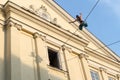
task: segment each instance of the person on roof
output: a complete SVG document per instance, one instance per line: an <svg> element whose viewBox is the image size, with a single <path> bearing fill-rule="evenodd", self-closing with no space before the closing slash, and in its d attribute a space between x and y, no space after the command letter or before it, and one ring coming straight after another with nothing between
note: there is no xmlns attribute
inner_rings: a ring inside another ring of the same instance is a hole
<svg viewBox="0 0 120 80"><path fill-rule="evenodd" d="M79 15L76 15L76 19L73 21L72 21L68 23L73 23L77 21L80 23L79 28L81 31L84 25L86 28L88 26L87 23L85 23L82 19L82 14L81 12L79 17Z"/></svg>

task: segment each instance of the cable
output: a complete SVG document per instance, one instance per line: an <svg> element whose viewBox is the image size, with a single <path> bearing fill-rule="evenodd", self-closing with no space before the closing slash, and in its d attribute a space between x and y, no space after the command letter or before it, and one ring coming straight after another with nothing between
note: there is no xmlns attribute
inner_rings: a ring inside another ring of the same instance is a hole
<svg viewBox="0 0 120 80"><path fill-rule="evenodd" d="M101 0L97 0L97 2L96 3L90 11L89 13L84 20L85 22L87 20L90 15L93 11L100 1ZM120 40L117 41L112 43L111 43L102 47L98 48L94 50L91 51L96 51L104 48L118 43L120 42ZM75 56L69 59L66 60L69 61L78 57L79 56ZM63 45L67 43L71 38L70 36L64 43ZM72 33L74 34L80 29L76 29L75 32ZM84 52L85 52L85 51L84 50Z"/></svg>
<svg viewBox="0 0 120 80"><path fill-rule="evenodd" d="M104 48L115 44L120 43L120 40L119 40L117 41L116 41L107 45L106 45L103 47L98 48L94 50L91 51L96 51ZM69 61L78 57L79 56L75 56L73 57L66 60ZM83 52L85 52L84 50Z"/></svg>
<svg viewBox="0 0 120 80"><path fill-rule="evenodd" d="M99 2L101 0L97 0L97 2L96 3L90 11L88 15L87 16L84 21L88 20L87 19L93 11Z"/></svg>
<svg viewBox="0 0 120 80"><path fill-rule="evenodd" d="M86 17L84 21L86 21L95 8L99 2L101 0L98 0L90 11ZM66 44L71 38L70 36L64 43L62 46ZM73 33L74 34L80 29L76 29ZM70 59L69 60L76 58L76 56ZM113 44L113 43L112 42L112 44ZM97 48L97 50L98 50L98 49ZM67 59L67 61L68 61L68 60Z"/></svg>
<svg viewBox="0 0 120 80"><path fill-rule="evenodd" d="M120 40L116 41L107 45L104 46L97 49L91 51L96 51L100 49L102 49L109 46L113 45L120 42Z"/></svg>
<svg viewBox="0 0 120 80"><path fill-rule="evenodd" d="M62 46L66 44L71 38L70 36L64 43ZM74 34L80 29L76 29L73 33Z"/></svg>
<svg viewBox="0 0 120 80"><path fill-rule="evenodd" d="M101 0L98 0L90 11L88 15L87 16L84 21L88 20L87 19L93 11L99 2ZM64 43L63 45L65 45L71 38L70 36ZM76 29L75 32L72 33L74 34L80 29Z"/></svg>

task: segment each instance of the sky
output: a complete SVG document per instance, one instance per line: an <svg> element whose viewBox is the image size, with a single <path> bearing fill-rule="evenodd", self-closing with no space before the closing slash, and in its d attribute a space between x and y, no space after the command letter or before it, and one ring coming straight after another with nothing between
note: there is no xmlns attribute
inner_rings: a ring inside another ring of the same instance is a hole
<svg viewBox="0 0 120 80"><path fill-rule="evenodd" d="M87 19L88 26L87 28L89 32L90 32L103 43L106 45L108 45L107 47L111 49L116 55L120 56L120 0L100 0L99 2L90 15ZM75 18L76 15L80 13L82 13L83 17L83 19L85 19L95 4L96 4L97 0L53 0L57 3L64 9L73 17Z"/></svg>

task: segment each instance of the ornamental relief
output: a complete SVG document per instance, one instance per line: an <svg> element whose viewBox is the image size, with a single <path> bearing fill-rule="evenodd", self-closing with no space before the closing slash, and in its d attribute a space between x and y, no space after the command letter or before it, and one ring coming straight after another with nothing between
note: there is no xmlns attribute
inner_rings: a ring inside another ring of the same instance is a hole
<svg viewBox="0 0 120 80"><path fill-rule="evenodd" d="M29 10L36 14L37 15L48 21L54 23L52 24L57 24L57 18L51 18L51 16L48 12L46 7L42 5L40 5L42 6L37 9L35 9L33 5L30 5L29 8Z"/></svg>

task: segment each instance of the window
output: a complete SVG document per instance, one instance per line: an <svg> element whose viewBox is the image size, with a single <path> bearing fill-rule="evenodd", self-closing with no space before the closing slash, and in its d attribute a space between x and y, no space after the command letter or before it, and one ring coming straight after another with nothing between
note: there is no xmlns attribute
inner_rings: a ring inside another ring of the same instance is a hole
<svg viewBox="0 0 120 80"><path fill-rule="evenodd" d="M115 80L115 79L111 77L110 76L108 80Z"/></svg>
<svg viewBox="0 0 120 80"><path fill-rule="evenodd" d="M49 65L56 68L60 69L59 59L58 54L57 52L51 49L48 49L49 63L50 61Z"/></svg>
<svg viewBox="0 0 120 80"><path fill-rule="evenodd" d="M99 80L99 77L98 72L94 71L90 71L92 79L93 80Z"/></svg>

